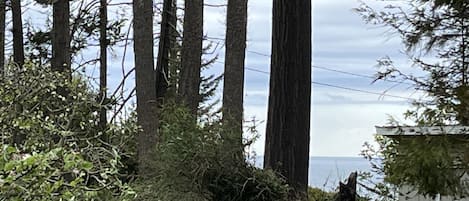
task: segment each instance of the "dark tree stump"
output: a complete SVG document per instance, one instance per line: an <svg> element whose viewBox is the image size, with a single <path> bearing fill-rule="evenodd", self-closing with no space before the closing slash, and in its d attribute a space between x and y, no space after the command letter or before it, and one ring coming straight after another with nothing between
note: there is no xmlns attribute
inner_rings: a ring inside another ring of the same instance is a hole
<svg viewBox="0 0 469 201"><path fill-rule="evenodd" d="M339 182L339 193L337 194L336 201L356 201L356 194L357 176L357 172L352 172L349 176L346 184Z"/></svg>

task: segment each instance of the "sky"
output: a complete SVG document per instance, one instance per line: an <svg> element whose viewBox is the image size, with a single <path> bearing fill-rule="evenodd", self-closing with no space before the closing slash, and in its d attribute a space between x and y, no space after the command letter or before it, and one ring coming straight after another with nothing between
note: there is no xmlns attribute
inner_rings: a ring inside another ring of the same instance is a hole
<svg viewBox="0 0 469 201"><path fill-rule="evenodd" d="M360 3L356 0L313 0L313 65L313 81L319 84L312 84L311 127L310 156L358 156L363 144L367 141L372 143L376 125L385 125L390 116L402 120L402 114L408 107L409 99L396 98L379 95L392 87L387 93L393 95L412 98L414 91L407 86L393 87L396 83L379 82L371 85L372 79L335 72L340 71L367 76L373 76L376 71L376 60L384 56L389 56L394 59L396 63L406 69L410 66L402 52L400 41L394 36L388 36L386 29L380 28L365 24L357 13L352 12L352 8L358 7ZM250 0L248 6L248 25L246 59L244 106L244 116L246 121L256 120L259 139L250 147L258 156L262 156L264 151L265 130L268 102L269 74L259 72L270 72L271 16L271 0ZM206 6L204 12L204 33L212 42L216 48L213 53L203 56L207 59L219 56L218 61L204 74L223 74L224 45L222 40L225 36L225 27L226 7L213 6ZM109 79L111 83L117 83L121 78L121 51L111 62ZM133 55L130 47L125 58L125 69L130 69L133 64ZM205 4L218 5L226 3L226 1L214 0L205 0ZM132 80L128 80L128 88L132 87ZM373 92L373 94L349 90L355 90ZM217 92L221 99L222 86ZM252 122L247 122L245 126L251 126ZM158 49L155 45L155 56ZM341 89L336 87L344 87L349 89ZM375 4L372 0L366 1Z"/></svg>
<svg viewBox="0 0 469 201"><path fill-rule="evenodd" d="M388 121L390 116L402 120L402 114L409 107L409 100L378 95L389 89L387 94L413 98L415 91L409 86L398 86L390 89L395 83L378 82L371 85L372 79L336 72L341 71L360 75L373 76L376 71L376 60L385 56L389 56L394 59L397 64L405 69L409 68L410 64L402 53L402 47L398 37L389 34L387 29L365 24L358 14L353 12L352 8L358 7L360 2L353 0L313 0L313 81L318 84L312 84L311 138L310 147L310 156L358 156L364 142L373 142L375 130L374 126L385 125ZM245 97L245 119L255 118L264 122L258 125L258 130L261 136L253 148L258 155L263 155L265 124L267 111L269 79L268 75L250 70L255 69L263 71L270 71L269 57L261 54L270 55L271 1L263 0L249 1L248 28L248 40L246 64ZM207 35L215 34L219 37L223 37L223 33L216 31L210 31L210 22L206 30ZM378 93L374 94L355 91L356 90ZM341 89L336 87L344 87L349 89Z"/></svg>
<svg viewBox="0 0 469 201"><path fill-rule="evenodd" d="M402 113L409 108L409 98L418 98L411 86L407 85L396 86L392 83L379 81L375 84L371 84L374 79L366 78L374 75L377 70L376 65L376 60L385 56L391 57L400 68L409 70L411 65L402 52L402 47L398 37L394 35L390 35L386 28L369 25L365 24L358 14L351 11L361 3L356 0L313 0L313 54L312 69L313 75L311 113L311 131L310 156L358 156L365 141L372 142L375 131L375 126L384 126L391 116L402 121ZM269 79L268 73L261 73L270 71L271 18L271 0L250 0L248 11L248 28L246 61L244 105L244 113L246 121L254 119L258 121L257 126L259 138L251 149L258 155L263 155L264 150L265 130L267 111ZM204 16L204 32L207 37L212 38L216 48L213 54L205 55L206 60L218 55L219 59L205 74L219 74L223 72L224 49L222 40L225 34L225 25L226 7L206 6ZM125 55L123 49L115 49L109 59L109 73L108 77L110 85L117 85L122 77L122 65L126 72L133 67L133 57L131 44ZM40 18L40 14L30 11L34 23L41 23L45 21L44 15ZM227 2L219 0L205 0L206 4L220 5ZM127 81L126 89L132 89L134 77ZM95 57L98 52L88 51L85 56ZM373 5L381 5L373 0L364 0ZM98 70L90 72L92 76L98 77ZM401 96L399 98L381 95L385 92L389 95ZM217 92L221 98L222 87ZM155 56L157 50L155 44ZM36 8L40 10L45 8Z"/></svg>

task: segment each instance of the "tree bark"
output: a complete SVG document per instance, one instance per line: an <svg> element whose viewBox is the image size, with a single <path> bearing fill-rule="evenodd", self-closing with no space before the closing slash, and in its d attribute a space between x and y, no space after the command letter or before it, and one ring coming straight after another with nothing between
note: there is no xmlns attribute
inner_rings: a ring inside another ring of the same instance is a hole
<svg viewBox="0 0 469 201"><path fill-rule="evenodd" d="M11 4L13 23L13 58L14 62L20 66L20 67L24 65L24 49L23 32L22 13L20 0L10 0Z"/></svg>
<svg viewBox="0 0 469 201"><path fill-rule="evenodd" d="M247 18L247 6L248 0L228 0L227 15L226 39L225 63L223 93L223 123L230 133L237 135L236 140L240 143L242 142L243 124L243 107L244 85L244 76L245 58L246 40Z"/></svg>
<svg viewBox="0 0 469 201"><path fill-rule="evenodd" d="M6 8L5 1L1 1L0 4L0 78L1 76L2 78L5 67L5 30L6 20L5 16Z"/></svg>
<svg viewBox="0 0 469 201"><path fill-rule="evenodd" d="M311 1L273 0L272 52L268 115L266 130L266 137L264 167L272 169L282 174L299 195L303 196L302 200L306 199L308 180L310 125L311 89L311 62L312 58L311 37Z"/></svg>
<svg viewBox="0 0 469 201"><path fill-rule="evenodd" d="M200 100L199 90L200 84L200 74L202 50L203 26L203 0L185 0L185 10L184 17L182 51L181 62L182 66L181 71L181 75L179 87L180 87L180 94L183 102L189 109L192 114L196 118L198 107Z"/></svg>
<svg viewBox="0 0 469 201"><path fill-rule="evenodd" d="M172 5L172 0L164 0L163 5L161 28L159 42L159 47L158 51L157 64L155 74L157 90L157 99L162 100L166 93L169 83L168 79L169 57L169 53L171 45L170 36L171 29L170 24Z"/></svg>
<svg viewBox="0 0 469 201"><path fill-rule="evenodd" d="M357 193L356 195L357 179L357 172L354 172L350 174L346 184L339 182L339 193L337 194L336 201L356 201Z"/></svg>
<svg viewBox="0 0 469 201"><path fill-rule="evenodd" d="M157 142L158 117L157 114L156 87L155 83L154 62L153 39L153 1L149 0L133 0L133 12L134 18L133 22L134 44L136 80L137 108L137 120L142 129L137 135L137 142L138 172L139 176L145 178L149 175L151 156L152 151Z"/></svg>
<svg viewBox="0 0 469 201"><path fill-rule="evenodd" d="M177 0L173 0L171 9L170 13L169 24L170 29L169 34L170 41L169 60L169 75L168 75L170 83L169 86L169 93L166 95L173 95L173 96L177 95L178 84L179 78L179 74L181 67L180 59L179 55L180 51L180 46L178 43L179 33L177 30ZM171 97L174 98L176 97Z"/></svg>
<svg viewBox="0 0 469 201"><path fill-rule="evenodd" d="M100 88L99 86L100 92L99 100L102 105L100 112L100 118L99 123L103 133L106 129L107 121L107 111L105 107L107 103L107 49L108 45L107 34L107 20L108 22L107 13L107 0L100 0L100 23L99 27L100 31ZM108 141L107 137L104 132L102 139L107 142Z"/></svg>
<svg viewBox="0 0 469 201"><path fill-rule="evenodd" d="M52 70L68 74L71 79L71 65L70 42L70 21L69 23L70 15L70 6L68 0L57 0L53 5L53 18L52 41Z"/></svg>

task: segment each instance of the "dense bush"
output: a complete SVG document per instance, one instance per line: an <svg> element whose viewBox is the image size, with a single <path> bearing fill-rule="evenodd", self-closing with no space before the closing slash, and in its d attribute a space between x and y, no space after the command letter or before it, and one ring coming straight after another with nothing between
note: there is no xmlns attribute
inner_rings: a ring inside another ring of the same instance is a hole
<svg viewBox="0 0 469 201"><path fill-rule="evenodd" d="M97 95L78 74L71 79L67 79L63 76L48 69L27 64L23 67L11 66L0 80L0 129L2 145L0 164L0 200L100 200L123 199L132 192L126 185L121 182L119 171L121 167L122 145L128 137L121 136L135 130L135 126L128 124L116 124L103 129L98 126L98 112L101 107L112 107L97 99ZM102 135L109 136L110 141L103 141Z"/></svg>
<svg viewBox="0 0 469 201"><path fill-rule="evenodd" d="M311 201L336 201L337 199L337 193L335 192L330 192L319 189L320 188L309 187L308 190L308 200ZM357 195L356 201L370 201L371 199L367 197L359 196Z"/></svg>
<svg viewBox="0 0 469 201"><path fill-rule="evenodd" d="M459 138L454 136L450 137L442 135L440 136L428 136L422 135L415 137L401 137L391 138L383 136L376 136L376 140L379 146L378 148L366 142L362 155L372 162L373 174L369 173L362 174L362 182L372 185L368 185L379 197L381 201L398 200L398 189L403 186L410 187L417 192L422 195L433 197L439 194L460 197L469 195L469 183L467 179L463 179L461 176L468 173L469 163L467 138L463 137ZM375 181L378 176L378 182Z"/></svg>
<svg viewBox="0 0 469 201"><path fill-rule="evenodd" d="M81 154L73 151L62 148L57 148L47 151L34 152L30 154L25 154L20 152L12 146L5 145L1 152L2 156L0 160L0 200L32 200L37 201L60 200L109 200L116 197L124 198L131 195L123 195L123 190L130 194L130 189L126 189L124 185L118 180L112 179L115 174L114 169L107 169L99 173L100 180L93 180L96 178L92 172L94 166L93 162L85 160ZM115 163L118 161L110 161L110 163ZM94 184L91 182L99 182Z"/></svg>
<svg viewBox="0 0 469 201"><path fill-rule="evenodd" d="M318 188L309 187L308 190L308 197L309 201L334 201L335 199L335 193L331 192L327 192L322 190Z"/></svg>
<svg viewBox="0 0 469 201"><path fill-rule="evenodd" d="M222 138L223 128L216 124L201 126L192 120L186 110L173 104L168 104L162 109L160 137L160 142L155 152L154 170L153 181L141 183L137 189L140 193L138 200L148 200L177 201L181 200L220 201L285 201L289 189L285 182L274 173L256 168L245 162L244 158L239 157L241 148L236 146L224 146L226 137Z"/></svg>
<svg viewBox="0 0 469 201"><path fill-rule="evenodd" d="M466 152L469 147L465 138L459 139L455 137L450 138L447 136L420 136L415 138L383 139L379 141L383 146L384 165L383 169L386 176L385 180L398 186L406 185L415 187L419 194L430 196L436 196L437 194L455 196L465 196L469 195L469 181L462 179L462 175L466 175L469 168L469 158Z"/></svg>

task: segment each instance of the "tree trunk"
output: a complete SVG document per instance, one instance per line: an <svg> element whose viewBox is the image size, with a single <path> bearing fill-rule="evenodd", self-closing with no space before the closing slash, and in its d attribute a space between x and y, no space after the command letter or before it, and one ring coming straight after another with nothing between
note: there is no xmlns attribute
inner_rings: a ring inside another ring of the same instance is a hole
<svg viewBox="0 0 469 201"><path fill-rule="evenodd" d="M178 40L179 34L177 30L177 0L173 0L170 14L169 23L170 30L169 33L170 42L169 59L169 65L168 63L169 69L169 79L170 83L168 96L169 95L177 95L177 91L179 78L179 74L181 67L180 59L179 55L180 51L180 45L178 44Z"/></svg>
<svg viewBox="0 0 469 201"><path fill-rule="evenodd" d="M282 174L297 193L303 196L302 200L306 199L308 178L310 127L311 87L311 1L273 0L272 52L268 116L266 130L266 139L264 165L265 168L271 168Z"/></svg>
<svg viewBox="0 0 469 201"><path fill-rule="evenodd" d="M5 16L6 8L5 1L1 1L0 4L0 77L4 75L3 74L5 67L5 30L6 20Z"/></svg>
<svg viewBox="0 0 469 201"><path fill-rule="evenodd" d="M182 67L181 72L180 85L179 83L181 97L184 104L187 105L194 118L196 118L198 106L200 101L199 89L200 85L200 74L201 64L202 48L203 26L203 0L185 0L185 8L183 30L182 52L181 61Z"/></svg>
<svg viewBox="0 0 469 201"><path fill-rule="evenodd" d="M70 6L68 0L57 0L53 5L53 17L52 40L52 70L69 74L70 79L71 77L71 65L70 42L70 21L69 23L70 15Z"/></svg>
<svg viewBox="0 0 469 201"><path fill-rule="evenodd" d="M13 23L13 56L14 62L20 66L24 66L24 51L23 32L22 15L21 4L20 0L11 0L11 4Z"/></svg>
<svg viewBox="0 0 469 201"><path fill-rule="evenodd" d="M100 88L100 93L99 100L102 104L100 112L100 118L99 122L101 130L104 132L106 128L107 120L107 111L105 107L104 107L107 103L107 48L108 44L107 35L107 0L100 0L100 26L99 24L100 32ZM107 136L103 133L102 139L107 142L108 141Z"/></svg>
<svg viewBox="0 0 469 201"><path fill-rule="evenodd" d="M227 15L226 38L225 67L224 73L223 104L223 123L230 133L236 135L235 138L240 144L242 142L243 124L243 107L244 85L245 50L246 48L247 10L247 6L248 0L228 0Z"/></svg>
<svg viewBox="0 0 469 201"><path fill-rule="evenodd" d="M142 129L137 135L137 142L138 172L139 176L146 178L150 172L149 171L152 151L157 142L158 117L157 114L156 87L155 83L154 62L153 39L153 1L145 0L133 0L133 12L134 18L133 22L134 44L136 80L137 108L137 120Z"/></svg>
<svg viewBox="0 0 469 201"><path fill-rule="evenodd" d="M157 64L155 74L157 90L157 99L161 100L165 95L168 85L169 85L168 80L169 51L171 46L170 45L170 33L171 29L170 24L172 5L172 0L164 0L163 5L162 17L158 51Z"/></svg>
<svg viewBox="0 0 469 201"><path fill-rule="evenodd" d="M23 30L22 17L21 0L11 0L10 3L13 23L13 27L12 31L13 35L13 61L21 68L24 64L24 53ZM13 143L19 146L24 142L25 135L16 133L14 133L13 138ZM22 112L23 108L21 104L16 104L16 110Z"/></svg>

